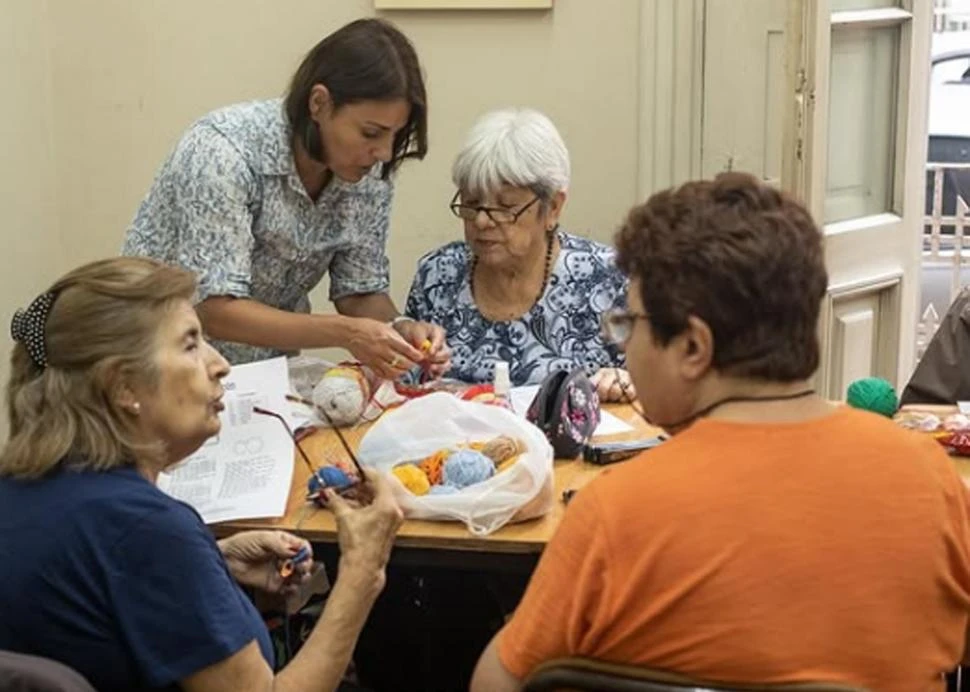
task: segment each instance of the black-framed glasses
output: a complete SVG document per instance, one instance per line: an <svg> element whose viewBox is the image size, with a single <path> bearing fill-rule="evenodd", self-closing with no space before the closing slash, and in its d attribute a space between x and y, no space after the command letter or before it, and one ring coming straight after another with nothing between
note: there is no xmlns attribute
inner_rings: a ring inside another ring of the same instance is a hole
<svg viewBox="0 0 970 692"><path fill-rule="evenodd" d="M498 225L513 225L521 215L541 199L537 196L517 210L498 207L490 207L478 205L468 205L459 203L460 191L455 193L449 207L455 216L466 221L473 221L477 219L479 213L484 212L489 220Z"/></svg>
<svg viewBox="0 0 970 692"><path fill-rule="evenodd" d="M604 338L612 344L620 346L624 345L631 339L634 323L638 320L649 317L644 313L637 313L619 308L612 308L603 313L601 317L601 325Z"/></svg>

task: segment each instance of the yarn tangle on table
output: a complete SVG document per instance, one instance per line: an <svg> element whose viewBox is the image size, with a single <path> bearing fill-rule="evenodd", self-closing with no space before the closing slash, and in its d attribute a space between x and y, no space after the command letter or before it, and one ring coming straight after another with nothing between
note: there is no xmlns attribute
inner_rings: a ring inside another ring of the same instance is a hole
<svg viewBox="0 0 970 692"><path fill-rule="evenodd" d="M889 382L883 379L874 377L869 377L853 381L848 388L846 398L847 403L854 408L873 412L890 418L896 413L898 406L898 400L895 390Z"/></svg>
<svg viewBox="0 0 970 692"><path fill-rule="evenodd" d="M313 390L312 399L314 405L326 412L335 425L342 427L356 423L363 415L370 397L370 386L361 368L338 366L327 371Z"/></svg>
<svg viewBox="0 0 970 692"><path fill-rule="evenodd" d="M444 464L442 474L442 484L455 486L460 489L487 480L495 474L495 465L493 460L478 451L465 449L456 451L449 455Z"/></svg>

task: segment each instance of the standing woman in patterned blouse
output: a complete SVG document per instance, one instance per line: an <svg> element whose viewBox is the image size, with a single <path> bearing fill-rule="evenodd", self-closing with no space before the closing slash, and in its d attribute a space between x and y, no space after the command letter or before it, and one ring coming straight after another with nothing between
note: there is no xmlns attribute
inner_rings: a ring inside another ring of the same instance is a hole
<svg viewBox="0 0 970 692"><path fill-rule="evenodd" d="M560 230L559 220L566 198L570 173L569 153L554 124L543 114L530 109L508 109L488 113L475 124L452 167L452 179L457 188L450 210L463 222L465 238L431 252L420 260L405 310L410 317L444 326L452 353L451 377L470 382L492 381L495 361L508 361L513 385L538 384L552 371L583 367L596 383L602 400L617 401L630 386L622 352L604 341L600 330L601 314L625 306L625 280L615 267L613 248Z"/></svg>
<svg viewBox="0 0 970 692"><path fill-rule="evenodd" d="M392 191L392 175L405 158L423 158L427 149L427 116L425 90L416 53L406 37L386 21L367 19L353 22L320 41L303 60L284 99L243 103L212 112L192 125L160 169L127 234L123 254L148 256L192 270L199 279L198 312L215 345L232 363L242 363L311 347L342 346L382 376L395 379L419 362L436 375L450 366L442 328L400 316L388 295L389 271L386 247ZM328 273L336 315L310 314L309 291ZM433 344L425 353L418 348L427 340Z"/></svg>

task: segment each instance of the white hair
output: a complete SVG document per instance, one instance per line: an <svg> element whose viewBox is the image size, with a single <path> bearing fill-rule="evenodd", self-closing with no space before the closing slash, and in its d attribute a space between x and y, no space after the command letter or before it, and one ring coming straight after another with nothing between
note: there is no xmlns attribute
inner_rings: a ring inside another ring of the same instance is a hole
<svg viewBox="0 0 970 692"><path fill-rule="evenodd" d="M496 191L503 185L529 188L544 201L549 201L556 193L568 190L570 175L570 164L568 151L556 127L548 117L536 110L524 108L509 108L490 112L481 117L472 128L452 166L452 179L458 189L471 194L485 196Z"/></svg>

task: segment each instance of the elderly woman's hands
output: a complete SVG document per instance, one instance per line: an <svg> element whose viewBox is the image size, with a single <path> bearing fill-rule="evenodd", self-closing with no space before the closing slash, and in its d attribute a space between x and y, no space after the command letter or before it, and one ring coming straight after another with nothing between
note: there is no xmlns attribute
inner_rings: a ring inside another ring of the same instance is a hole
<svg viewBox="0 0 970 692"><path fill-rule="evenodd" d="M451 352L446 342L446 333L441 326L424 322L407 320L397 323L396 328L399 332L410 344L419 349L427 343L431 345L422 350L426 353L426 358L421 364L432 378L439 378L451 369Z"/></svg>
<svg viewBox="0 0 970 692"><path fill-rule="evenodd" d="M284 578L279 571L282 562L294 556L303 548L310 550L310 543L286 532L271 530L256 530L238 533L218 543L232 575L240 584L287 597L299 592L301 586L311 578L313 564L311 551L306 559L295 565L293 573Z"/></svg>
<svg viewBox="0 0 970 692"><path fill-rule="evenodd" d="M601 402L608 403L627 403L636 400L636 392L628 371L624 369L611 367L599 369L590 379L596 388Z"/></svg>
<svg viewBox="0 0 970 692"><path fill-rule="evenodd" d="M403 521L403 512L396 502L388 482L375 470L364 468L365 480L358 495L358 501L345 499L328 488L324 492L328 507L333 511L336 519L340 554L339 577L349 574L351 579L362 587L369 585L379 590L383 588L385 580L385 568L398 529Z"/></svg>

